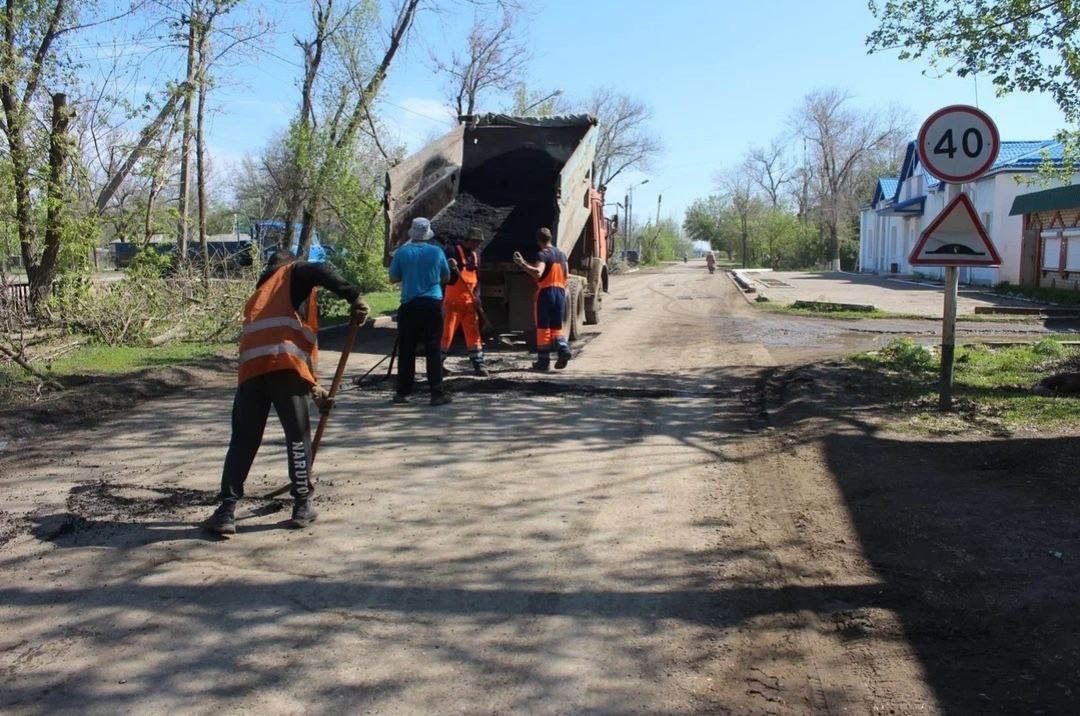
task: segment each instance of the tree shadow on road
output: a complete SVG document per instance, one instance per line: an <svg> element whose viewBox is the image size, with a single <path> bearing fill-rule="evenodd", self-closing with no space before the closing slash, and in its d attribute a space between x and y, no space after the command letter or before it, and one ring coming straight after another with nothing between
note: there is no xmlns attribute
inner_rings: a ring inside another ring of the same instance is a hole
<svg viewBox="0 0 1080 716"><path fill-rule="evenodd" d="M833 414L803 404L786 427L807 427L802 444L820 443L876 580L839 584L815 560L811 533L776 544L750 544L725 538L734 526L721 498L684 517L693 544L659 547L632 539L664 527L605 513L614 495L644 507L659 499L666 485L693 478L722 494L740 459L731 446L761 438L776 400L793 405L800 391L761 398L755 370L701 370L672 375L519 377L491 383L459 379L452 409L389 405L389 388L349 390L336 408L316 470L325 521L302 533L258 534L275 526L254 519L251 534L214 545L192 531L219 473L227 435L222 432L230 396L209 389L118 418L77 439L72 454L30 467L68 489L68 507L40 518L37 532L0 556L0 568L14 577L0 587L0 614L15 642L0 644L7 672L0 707L45 710L72 707L103 711L249 705L271 695L282 710L312 702L327 710L390 709L408 702L435 710L460 697L480 710L532 711L570 702L608 713L649 709L636 683L662 683L674 662L708 674L722 658L721 638L735 629L763 642L804 613L834 625L836 614L881 607L896 612L945 711L1073 710L1077 667L1077 479L1062 477L1080 458L1075 439L950 442L885 440L850 400ZM87 483L88 474L106 483L153 490L164 484L203 492L137 519L119 512L88 515L71 493ZM272 423L248 491L285 480L283 455ZM745 709L747 688L739 682L691 702L687 710ZM865 620L846 619L838 633L847 640L894 639ZM604 689L584 696L573 691L592 670L634 677L597 681ZM852 393L852 385L819 383L803 386L823 399ZM779 577L768 565L784 552L808 555ZM830 707L866 708L841 690L826 690ZM783 657L810 663L815 656L793 644ZM547 450L543 474L533 468L537 449ZM666 640L675 632L683 638L677 655Z"/></svg>

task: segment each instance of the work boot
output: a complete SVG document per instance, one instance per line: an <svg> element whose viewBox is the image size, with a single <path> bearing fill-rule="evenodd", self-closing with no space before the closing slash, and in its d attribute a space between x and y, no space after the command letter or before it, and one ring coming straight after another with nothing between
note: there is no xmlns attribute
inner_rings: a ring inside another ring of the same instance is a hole
<svg viewBox="0 0 1080 716"><path fill-rule="evenodd" d="M453 398L447 393L439 393L437 394L433 394L430 399L430 405L434 406L438 406L451 403Z"/></svg>
<svg viewBox="0 0 1080 716"><path fill-rule="evenodd" d="M235 502L228 501L222 503L209 518L202 522L201 526L206 530L217 534L226 535L236 534L235 516Z"/></svg>
<svg viewBox="0 0 1080 716"><path fill-rule="evenodd" d="M317 513L312 504L310 499L296 499L293 507L292 516L287 525L293 528L304 528L317 519Z"/></svg>
<svg viewBox="0 0 1080 716"><path fill-rule="evenodd" d="M564 369L567 365L572 356L571 351L559 351L554 367L559 370Z"/></svg>
<svg viewBox="0 0 1080 716"><path fill-rule="evenodd" d="M537 361L531 365L531 370L535 372L549 372L551 368L549 363Z"/></svg>

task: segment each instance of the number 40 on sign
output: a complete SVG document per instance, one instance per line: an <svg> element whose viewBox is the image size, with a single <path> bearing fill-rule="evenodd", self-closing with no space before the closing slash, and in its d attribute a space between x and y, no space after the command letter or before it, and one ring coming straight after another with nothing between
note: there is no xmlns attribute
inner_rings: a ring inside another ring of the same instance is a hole
<svg viewBox="0 0 1080 716"><path fill-rule="evenodd" d="M918 137L919 156L928 171L945 182L960 183L971 181L985 173L995 161L1000 145L1000 140L996 125L985 113L976 108L964 105L953 105L939 110L929 117L923 124Z"/></svg>

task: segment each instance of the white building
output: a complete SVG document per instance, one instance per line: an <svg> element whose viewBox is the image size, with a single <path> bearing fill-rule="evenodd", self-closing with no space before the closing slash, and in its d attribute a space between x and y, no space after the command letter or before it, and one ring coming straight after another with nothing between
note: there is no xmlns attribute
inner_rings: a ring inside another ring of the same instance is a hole
<svg viewBox="0 0 1080 716"><path fill-rule="evenodd" d="M871 273L917 274L938 279L943 275L943 267L912 267L907 260L921 233L938 215L957 190L956 185L944 184L927 173L918 160L915 143L910 142L899 176L879 178L872 202L861 210L858 270ZM1034 261L1037 253L1033 247L1024 247L1023 217L1009 214L1016 196L1046 188L1036 183L1038 169L1046 157L1060 163L1062 146L1054 140L1002 142L998 158L987 173L975 181L963 184L1003 262L999 268L962 267L959 272L959 282L992 285L1003 282L1021 284L1021 275L1034 275L1036 266L1023 267L1024 260Z"/></svg>

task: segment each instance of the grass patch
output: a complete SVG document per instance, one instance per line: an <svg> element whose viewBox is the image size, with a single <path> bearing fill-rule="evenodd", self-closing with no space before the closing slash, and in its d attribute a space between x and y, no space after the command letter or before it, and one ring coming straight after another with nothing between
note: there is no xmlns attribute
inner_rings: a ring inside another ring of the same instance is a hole
<svg viewBox="0 0 1080 716"><path fill-rule="evenodd" d="M756 307L776 313L787 315L827 318L840 320L863 319L896 319L900 318L922 320L931 320L931 317L914 314L891 313L878 309L871 311L843 310L821 310L806 308L797 308L793 305L784 305L767 302L754 303Z"/></svg>
<svg viewBox="0 0 1080 716"><path fill-rule="evenodd" d="M1025 298L1041 302L1069 306L1080 306L1080 291L1067 289L1036 286L1018 286L1004 282L993 287L993 292L1002 296Z"/></svg>
<svg viewBox="0 0 1080 716"><path fill-rule="evenodd" d="M348 322L350 313L349 303L325 292L319 297L320 319L320 325L329 326ZM374 292L364 293L363 296L370 309L372 318L389 314L397 310L400 304L400 290L389 290Z"/></svg>
<svg viewBox="0 0 1080 716"><path fill-rule="evenodd" d="M1063 345L1052 339L1044 339L1035 344L1000 348L978 345L958 347L954 365L954 411L942 414L938 409L939 355L909 339L896 339L880 352L852 356L849 360L873 374L870 379L882 389L895 410L892 427L934 434L954 434L976 432L1005 435L1018 431L1067 430L1080 428L1080 397L1034 395L1030 390L1041 378L1066 370L1080 370L1080 347Z"/></svg>
<svg viewBox="0 0 1080 716"><path fill-rule="evenodd" d="M49 363L35 361L34 366L52 377L62 379L66 377L82 375L111 375L131 372L146 368L189 364L224 354L236 355L236 343L214 343L210 344L182 343L157 347L112 347L93 344L79 347ZM36 380L16 364L0 365L0 387L27 384Z"/></svg>

